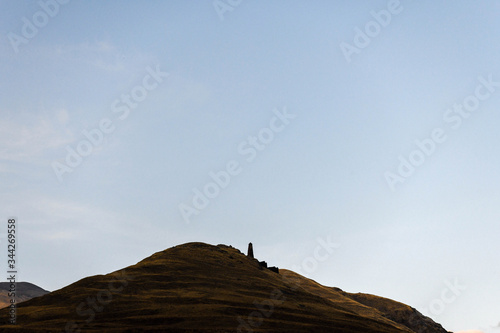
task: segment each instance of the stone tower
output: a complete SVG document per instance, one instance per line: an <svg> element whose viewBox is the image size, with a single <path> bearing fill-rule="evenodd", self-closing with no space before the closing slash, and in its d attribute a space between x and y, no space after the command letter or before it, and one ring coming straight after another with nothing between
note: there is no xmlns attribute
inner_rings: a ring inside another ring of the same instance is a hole
<svg viewBox="0 0 500 333"><path fill-rule="evenodd" d="M254 258L253 249L252 243L250 242L248 246L248 251L247 256L251 258Z"/></svg>

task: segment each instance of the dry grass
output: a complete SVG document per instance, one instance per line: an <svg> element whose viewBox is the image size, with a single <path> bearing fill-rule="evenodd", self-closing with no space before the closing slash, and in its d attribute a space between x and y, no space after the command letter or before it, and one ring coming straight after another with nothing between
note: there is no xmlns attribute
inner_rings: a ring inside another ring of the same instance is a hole
<svg viewBox="0 0 500 333"><path fill-rule="evenodd" d="M246 321L248 326L254 332L414 332L407 327L385 317L396 306L408 307L403 304L373 296L367 297L361 302L336 288L324 287L291 271L283 270L278 274L259 267L257 260L248 258L238 250L224 245L214 246L202 243L188 243L159 252L134 265L113 273L86 278L44 296L35 298L18 305L17 326L0 325L0 332L64 332L67 323L73 322L84 332L236 332L239 326L238 317ZM85 305L88 299L104 294L107 290L112 292L112 300L95 311L95 317L87 323L88 314L82 315L81 311L90 309ZM255 325L248 324L248 315L261 313L263 320ZM272 304L272 309L266 308L259 312L254 302ZM6 309L0 311L0 318L8 318ZM123 285L123 290L113 292L112 288L118 288ZM250 331L240 326L242 332ZM80 305L80 314L76 311Z"/></svg>

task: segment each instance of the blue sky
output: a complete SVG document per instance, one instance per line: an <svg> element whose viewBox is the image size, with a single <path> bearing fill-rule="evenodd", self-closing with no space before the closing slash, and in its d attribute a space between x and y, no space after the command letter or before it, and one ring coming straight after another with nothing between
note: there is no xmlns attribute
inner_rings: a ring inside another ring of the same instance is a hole
<svg viewBox="0 0 500 333"><path fill-rule="evenodd" d="M216 10L213 2L158 1L134 2L72 0L52 8L49 16L37 1L1 1L0 82L0 173L2 178L0 216L19 219L19 277L53 291L88 275L103 274L135 263L153 253L189 241L230 244L244 250L252 240L256 257L283 268L300 267L305 275L321 283L353 292L368 292L408 303L454 331L473 329L494 332L499 321L498 252L500 181L498 170L500 83L499 4L494 1L406 1L220 1ZM198 209L193 205L194 194L214 182L209 173L226 172L228 162L239 169L214 190L205 207ZM67 152L92 150L71 172L56 175L53 165L67 165ZM327 239L340 245L321 262L314 258L315 249ZM427 155L414 141L427 142L437 128L447 140L436 143ZM347 57L340 45L355 46L360 30L370 43ZM445 115L459 116L453 106L471 103L457 129ZM409 177L399 175L400 158L418 163ZM373 13L390 13L384 24L376 23ZM403 179L391 187L386 178L388 172ZM89 146L84 131L94 133L97 144ZM180 207L196 209L185 222ZM114 130L104 134L99 127L103 121ZM251 162L241 149L255 150ZM277 118L277 113L290 115L284 123ZM38 23L36 34L25 25ZM450 290L454 282L465 290ZM134 106L127 107L127 94Z"/></svg>

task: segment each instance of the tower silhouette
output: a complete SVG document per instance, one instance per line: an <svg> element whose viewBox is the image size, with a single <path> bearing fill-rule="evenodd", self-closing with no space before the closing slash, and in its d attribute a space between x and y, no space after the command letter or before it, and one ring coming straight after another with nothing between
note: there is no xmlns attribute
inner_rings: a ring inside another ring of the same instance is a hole
<svg viewBox="0 0 500 333"><path fill-rule="evenodd" d="M250 242L248 246L248 249L247 256L251 258L254 258L253 249L252 243Z"/></svg>

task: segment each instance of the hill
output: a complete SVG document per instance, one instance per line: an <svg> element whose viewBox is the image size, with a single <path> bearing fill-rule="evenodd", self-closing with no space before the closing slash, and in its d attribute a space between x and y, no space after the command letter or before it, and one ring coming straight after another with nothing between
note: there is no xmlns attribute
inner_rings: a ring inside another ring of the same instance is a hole
<svg viewBox="0 0 500 333"><path fill-rule="evenodd" d="M16 282L16 300L18 303L29 300L29 299L47 294L49 291L43 289L31 283L27 282ZM10 305L10 299L9 295L10 282L0 282L0 308L6 307Z"/></svg>
<svg viewBox="0 0 500 333"><path fill-rule="evenodd" d="M371 295L346 293L337 288L326 287L291 271L281 269L278 273L262 267L257 260L248 257L236 249L225 245L214 246L202 243L187 243L156 253L134 265L112 273L85 278L61 289L19 304L17 311L17 325L7 325L8 309L0 310L0 318L7 318L0 327L0 332L204 332L358 332L368 333L389 332L447 333L441 326L424 317L412 308L401 303ZM429 321L433 325L419 326Z"/></svg>

